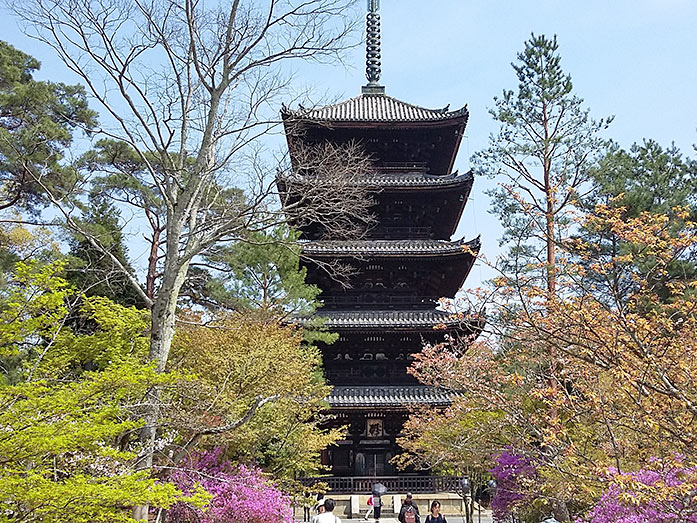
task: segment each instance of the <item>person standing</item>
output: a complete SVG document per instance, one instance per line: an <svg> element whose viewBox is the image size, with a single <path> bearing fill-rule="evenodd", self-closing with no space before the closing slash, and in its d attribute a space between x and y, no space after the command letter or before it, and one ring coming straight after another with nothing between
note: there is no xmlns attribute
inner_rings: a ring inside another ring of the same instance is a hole
<svg viewBox="0 0 697 523"><path fill-rule="evenodd" d="M447 523L446 519L440 512L441 505L439 501L434 500L431 504L430 514L425 518L425 523Z"/></svg>
<svg viewBox="0 0 697 523"><path fill-rule="evenodd" d="M315 507L317 514L312 518L311 523L316 523L320 520L318 520L319 516L323 514L325 511L325 499L323 496L318 502Z"/></svg>
<svg viewBox="0 0 697 523"><path fill-rule="evenodd" d="M331 498L325 498L323 506L324 506L324 512L316 516L316 523L341 523L341 519L334 515L333 511L336 505L334 500Z"/></svg>
<svg viewBox="0 0 697 523"><path fill-rule="evenodd" d="M311 494L309 491L306 491L304 495L303 504L303 522L310 522L311 520L312 503Z"/></svg>
<svg viewBox="0 0 697 523"><path fill-rule="evenodd" d="M381 514L381 509L383 505L381 498L381 496L375 495L373 495L373 507L375 522L379 523L380 518Z"/></svg>
<svg viewBox="0 0 697 523"><path fill-rule="evenodd" d="M399 522L404 523L420 523L420 518L418 508L413 502L413 498L412 493L407 493L406 497L402 505L398 518Z"/></svg>

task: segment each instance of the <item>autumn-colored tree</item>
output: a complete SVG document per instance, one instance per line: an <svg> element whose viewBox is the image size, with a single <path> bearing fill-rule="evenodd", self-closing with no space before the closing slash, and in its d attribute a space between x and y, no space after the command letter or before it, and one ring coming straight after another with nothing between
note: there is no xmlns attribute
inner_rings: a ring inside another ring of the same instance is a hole
<svg viewBox="0 0 697 523"><path fill-rule="evenodd" d="M664 284L661 277L676 261L691 255L697 246L696 226L686 209L673 209L674 218L644 212L630 218L620 205L600 206L582 224L587 228L601 227L630 247L622 255L596 260L590 259L591 248L578 241L572 247L578 258L565 257L558 266L557 291L551 300L547 288L525 279L512 286L510 279L498 279L500 298L488 329L504 318L497 336L483 336L463 355L446 344L427 348L417 358L413 371L420 380L463 392L439 421L419 425L417 420L407 426L407 435L423 430L428 443L433 435L447 434L448 426L476 426L465 445L451 450L448 459L466 462L473 455L496 454L511 448L535 466L536 476L522 485L534 500L518 507L518 515L532 521L542 509L562 522L580 514L600 496L606 471L610 465L620 472L637 470L655 457L662 458L678 453L695 460L697 352L696 279L689 278ZM597 281L619 274L635 282L630 294L597 293ZM549 346L556 348L556 366L548 365ZM447 440L436 447L446 448ZM670 296L661 295L667 287ZM417 452L425 449L412 445Z"/></svg>
<svg viewBox="0 0 697 523"><path fill-rule="evenodd" d="M174 464L198 446L224 445L233 462L255 462L279 478L292 479L297 473L317 473L320 452L339 438L340 430L320 430L321 412L327 405L324 401L329 391L319 370L321 359L318 349L303 342L303 331L296 326L283 324L267 315L227 313L203 326L197 321L180 323L175 340L171 369L190 377L171 390L164 410L169 425L176 428L179 435L174 442Z"/></svg>
<svg viewBox="0 0 697 523"><path fill-rule="evenodd" d="M674 224L675 234L680 233L682 221L675 214L675 209L688 210L693 217L697 212L697 161L682 155L675 145L665 148L652 140L646 140L640 144L635 144L627 151L613 144L609 151L589 173L592 181L592 189L580 200L584 209L591 210L598 204L605 204L614 207L622 207L626 216L635 218L642 212L668 215ZM632 249L631 244L619 241L616 235L594 223L592 227L584 227L575 233L583 242L586 258L610 260L614 256L621 256ZM653 278L660 277L664 284L674 280L692 279L697 272L695 253L685 253L681 258L673 261L664 274L653 274ZM631 278L622 278L622 272L615 274L611 272L597 282L597 293L624 293L636 287ZM646 267L636 266L638 271L650 271L653 264L649 262ZM662 293L666 299L670 294L666 288Z"/></svg>

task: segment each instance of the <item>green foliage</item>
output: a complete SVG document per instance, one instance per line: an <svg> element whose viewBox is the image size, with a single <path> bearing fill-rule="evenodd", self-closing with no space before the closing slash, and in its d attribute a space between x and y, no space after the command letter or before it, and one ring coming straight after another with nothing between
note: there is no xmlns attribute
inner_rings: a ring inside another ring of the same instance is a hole
<svg viewBox="0 0 697 523"><path fill-rule="evenodd" d="M181 497L172 484L158 483L147 475L133 471L134 458L140 447L129 444L129 436L139 429L142 398L149 387L171 383L173 377L156 373L152 365L144 365L148 342L148 316L142 311L117 305L102 297L85 298L80 312L95 323L94 333L88 336L75 334L65 325L74 296L67 282L59 276L64 266L63 261L44 265L33 261L17 263L0 298L0 348L3 358L2 381L0 389L0 497L5 503L0 521L82 522L103 521L131 521L128 508L141 502L166 507ZM191 501L201 504L205 499L198 492Z"/></svg>
<svg viewBox="0 0 697 523"><path fill-rule="evenodd" d="M688 206L694 210L697 206L697 161L684 157L678 148L673 145L665 149L653 140L649 139L640 144L636 143L627 151L614 144L596 168L590 172L593 183L593 190L582 200L586 207L591 208L600 203L616 206L620 204L612 199L623 194L622 204L628 217L637 218L641 212L650 212L654 214L673 214L673 208L680 206Z"/></svg>
<svg viewBox="0 0 697 523"><path fill-rule="evenodd" d="M47 229L36 227L30 229L26 226L16 223L5 223L0 225L0 282L0 288L4 288L7 277L13 271L16 262L32 260L47 263L61 257L58 244ZM18 218L18 215L13 215Z"/></svg>
<svg viewBox="0 0 697 523"><path fill-rule="evenodd" d="M91 193L93 197L108 197L116 201L136 206L154 214L161 214L164 210L164 205L153 182L148 179L148 169L150 168L158 172L163 172L162 159L156 155L148 152L144 159L130 146L124 142L111 139L101 139L95 144L94 148L84 154L80 160L80 167L90 172L99 173L94 179ZM171 155L165 155L166 161Z"/></svg>
<svg viewBox="0 0 697 523"><path fill-rule="evenodd" d="M91 195L103 198L109 198L118 203L127 205L144 214L153 229L163 229L167 221L167 207L163 198L161 182L155 181L170 176L178 178L177 185L184 186L201 176L194 156L184 155L169 150L137 151L128 143L111 139L100 139L94 148L83 155L79 163L82 170L99 174L92 179ZM200 195L200 216L215 217L227 216L232 230L238 228L241 232L246 229L245 216L239 216L239 212L244 213L249 205L242 190L234 186L228 187L211 182ZM229 218L231 212L235 219Z"/></svg>
<svg viewBox="0 0 697 523"><path fill-rule="evenodd" d="M571 77L563 71L556 38L532 35L522 52L517 54L518 62L512 64L518 79L518 91L504 90L502 96L494 99L496 105L489 112L500 125L498 133L491 136L489 148L476 154L473 159L479 173L504 180L499 187L489 192L493 199L493 213L499 217L504 228L504 235L500 243L509 247L506 271L519 272L541 267L548 269L554 265L554 258L548 249L564 236L564 229L568 222L568 213L578 197L580 188L588 177L587 173L605 144L597 135L610 121L594 121L583 106L583 100L574 94Z"/></svg>
<svg viewBox="0 0 697 523"><path fill-rule="evenodd" d="M63 151L70 146L76 129L88 129L96 124L96 114L88 108L84 90L81 86L33 80L33 74L41 67L37 60L0 40L0 209L18 205L31 212L37 212L45 203L45 187L49 188L57 195L66 194L77 180L76 172L63 162Z"/></svg>
<svg viewBox="0 0 697 523"><path fill-rule="evenodd" d="M664 149L654 140L646 140L641 144L634 144L628 152L614 145L597 167L590 171L594 188L581 200L586 211L592 211L595 206L601 204L615 209L621 207L626 219L634 219L645 213L670 217L669 231L674 238L685 225L685 217L681 215L687 210L689 219L694 220L697 215L697 161L684 157L675 146ZM583 253L594 263L600 260L608 262L623 256L631 256L636 260L635 273L640 278L646 278L656 266L656 260L642 256L632 256L639 254L630 243L619 241L612 231L606 228L600 228L595 221L592 227L586 226L579 231L578 238ZM663 287L659 293L665 298L671 293L667 287L670 282L689 280L697 274L697 260L694 252L685 252L682 256L671 261L661 274L653 274L656 285ZM622 278L619 265L616 270L609 271L604 280L595 282L600 293L625 295L636 287L636 277Z"/></svg>
<svg viewBox="0 0 697 523"><path fill-rule="evenodd" d="M329 391L317 369L321 360L318 350L303 343L303 335L300 329L280 323L276 320L260 320L256 314L236 314L224 316L205 326L181 324L175 338L172 357L173 369L192 378L182 382L175 391L169 425L177 427L184 440L203 438L205 445L223 445L234 462L257 462L277 477L293 478L297 473L311 474L318 471L320 452L339 438L339 431L320 430L320 412L326 408L324 400ZM248 421L229 430L219 431L216 427L223 427L241 419L260 398L272 399L260 407Z"/></svg>
<svg viewBox="0 0 697 523"><path fill-rule="evenodd" d="M45 349L47 343L51 344L59 332L67 314L66 300L69 294L68 284L56 275L62 272L64 264L58 261L44 266L37 261L17 262L14 272L10 274L5 287L0 295L0 360L2 364L2 383L14 383L20 379L26 365L35 360Z"/></svg>
<svg viewBox="0 0 697 523"><path fill-rule="evenodd" d="M305 283L306 269L300 266L300 248L297 242L299 234L284 227L278 227L266 233L249 233L244 241L218 249L207 255L207 261L216 268L216 275L207 274L202 284L196 285L199 301L213 303L224 308L241 311L266 311L280 316L294 315L306 316L314 311L316 298L321 291L318 287Z"/></svg>
<svg viewBox="0 0 697 523"><path fill-rule="evenodd" d="M318 287L305 282L307 269L300 264L300 247L297 242L299 233L286 227L277 227L265 233L259 232L248 234L243 241L217 249L206 256L208 267L214 267L213 271L194 267L183 293L195 304L206 306L213 310L224 309L256 315L260 318L274 318L302 320L306 340L311 343L319 341L332 344L337 335L327 332L320 317L312 316L318 305L317 298L321 291Z"/></svg>
<svg viewBox="0 0 697 523"><path fill-rule="evenodd" d="M128 306L145 307L143 301L122 269L116 265L112 258L107 256L82 235L76 234L71 241L70 262L67 272L67 279L74 287L87 296L104 296L116 303ZM125 266L133 277L133 271L127 259L127 252L120 220L120 212L111 204L103 198L89 198L89 207L84 218L81 222L81 229L93 237Z"/></svg>

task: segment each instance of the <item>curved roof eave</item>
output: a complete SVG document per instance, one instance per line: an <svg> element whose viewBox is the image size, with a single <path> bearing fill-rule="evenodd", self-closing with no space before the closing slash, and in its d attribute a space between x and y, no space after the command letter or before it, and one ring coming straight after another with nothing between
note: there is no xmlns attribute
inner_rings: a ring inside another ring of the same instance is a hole
<svg viewBox="0 0 697 523"><path fill-rule="evenodd" d="M394 256L432 256L453 255L457 256L466 255L474 257L478 254L481 244L479 236L467 242L464 238L457 241L431 240L414 239L410 240L347 240L343 241L331 240L325 240L313 241L302 244L302 254L311 257L324 257L329 256L338 257L373 256L377 257Z"/></svg>
<svg viewBox="0 0 697 523"><path fill-rule="evenodd" d="M408 103L386 95L378 94L362 94L345 101L323 107L311 108L300 107L294 110L282 105L281 114L283 120L289 122L293 121L312 124L325 125L329 124L339 126L357 124L369 124L387 125L414 124L455 123L459 120L467 121L469 112L466 105L454 111L449 111L449 106L439 109L430 109Z"/></svg>

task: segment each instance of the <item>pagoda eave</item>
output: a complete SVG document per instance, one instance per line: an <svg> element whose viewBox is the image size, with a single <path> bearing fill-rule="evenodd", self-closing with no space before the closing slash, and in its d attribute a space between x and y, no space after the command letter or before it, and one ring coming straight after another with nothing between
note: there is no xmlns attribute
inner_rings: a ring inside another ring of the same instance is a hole
<svg viewBox="0 0 697 523"><path fill-rule="evenodd" d="M381 330L411 330L421 332L425 329L436 331L458 331L462 333L478 334L482 329L485 322L480 316L473 315L453 314L444 311L434 310L368 310L346 311L321 311L316 315L324 319L324 327L330 330L360 330L364 331Z"/></svg>
<svg viewBox="0 0 697 523"><path fill-rule="evenodd" d="M305 108L301 106L295 110L282 106L281 116L287 127L299 124L327 127L365 128L371 126L384 128L405 127L428 127L467 123L469 112L466 105L454 111L449 111L447 106L441 109L430 109L407 103L387 95L375 94L362 94L337 104L313 108Z"/></svg>
<svg viewBox="0 0 697 523"><path fill-rule="evenodd" d="M473 170L461 175L456 172L449 175L429 175L415 172L416 176L408 176L408 173L391 175L376 176L372 179L366 180L366 185L370 187L374 187L384 192L429 191L436 191L468 188L471 189L474 179Z"/></svg>
<svg viewBox="0 0 697 523"><path fill-rule="evenodd" d="M421 385L412 386L334 386L327 400L333 410L340 410L344 408L355 410L356 408L377 409L382 408L411 410L415 407L421 406L438 407L446 407L452 404L452 398L461 394L449 390Z"/></svg>
<svg viewBox="0 0 697 523"><path fill-rule="evenodd" d="M311 258L361 258L367 256L374 258L393 258L438 257L448 256L468 258L476 258L480 248L480 237L466 242L464 239L452 242L441 240L358 240L354 241L326 240L313 241L302 244L301 249L302 255Z"/></svg>

